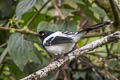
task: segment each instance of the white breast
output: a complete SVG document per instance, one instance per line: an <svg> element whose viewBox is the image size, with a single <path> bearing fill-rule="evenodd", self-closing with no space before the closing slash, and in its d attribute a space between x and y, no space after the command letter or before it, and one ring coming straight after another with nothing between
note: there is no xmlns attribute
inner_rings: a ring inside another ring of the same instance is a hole
<svg viewBox="0 0 120 80"><path fill-rule="evenodd" d="M48 51L51 53L55 54L55 55L67 53L72 50L73 46L74 48L75 43L68 43L66 44L59 44L45 47L47 50Z"/></svg>

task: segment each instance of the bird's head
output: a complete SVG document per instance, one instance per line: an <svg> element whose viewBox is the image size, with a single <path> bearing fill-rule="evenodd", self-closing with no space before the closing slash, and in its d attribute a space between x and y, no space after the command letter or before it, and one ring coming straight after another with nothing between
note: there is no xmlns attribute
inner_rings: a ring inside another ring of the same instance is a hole
<svg viewBox="0 0 120 80"><path fill-rule="evenodd" d="M41 31L35 36L39 36L42 42L43 42L44 39L48 36L54 32L48 31Z"/></svg>

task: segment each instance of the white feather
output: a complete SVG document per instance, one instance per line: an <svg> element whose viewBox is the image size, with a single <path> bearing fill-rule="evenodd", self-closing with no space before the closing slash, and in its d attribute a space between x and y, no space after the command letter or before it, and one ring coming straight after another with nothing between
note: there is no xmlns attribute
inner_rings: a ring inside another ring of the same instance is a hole
<svg viewBox="0 0 120 80"><path fill-rule="evenodd" d="M72 34L63 33L59 31L58 31L54 33L53 33L49 36L44 39L43 44L43 46L46 42L48 40L52 37L60 36L64 37L68 37L72 39L73 39L73 43L69 43L59 44L49 46L45 46L45 47L47 50L48 51L51 53L54 53L56 55L64 53L67 53L72 50L75 45L75 43L86 33L84 32L83 32L79 34L78 33Z"/></svg>
<svg viewBox="0 0 120 80"><path fill-rule="evenodd" d="M67 43L65 44L60 44L49 46L45 46L45 47L47 50L48 51L51 53L55 54L56 55L64 53L67 53L72 50L75 45L75 43Z"/></svg>

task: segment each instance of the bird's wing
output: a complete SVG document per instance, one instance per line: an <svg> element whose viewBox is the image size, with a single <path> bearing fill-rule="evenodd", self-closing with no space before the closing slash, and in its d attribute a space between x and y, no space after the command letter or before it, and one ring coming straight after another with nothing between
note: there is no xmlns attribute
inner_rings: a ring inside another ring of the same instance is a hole
<svg viewBox="0 0 120 80"><path fill-rule="evenodd" d="M54 36L56 37L52 37L45 41L47 42L43 45L48 46L59 44L69 43L73 43L73 39L69 37L59 36Z"/></svg>
<svg viewBox="0 0 120 80"><path fill-rule="evenodd" d="M77 33L78 32L71 32L65 31L67 32L61 32L64 34L69 35L73 35Z"/></svg>

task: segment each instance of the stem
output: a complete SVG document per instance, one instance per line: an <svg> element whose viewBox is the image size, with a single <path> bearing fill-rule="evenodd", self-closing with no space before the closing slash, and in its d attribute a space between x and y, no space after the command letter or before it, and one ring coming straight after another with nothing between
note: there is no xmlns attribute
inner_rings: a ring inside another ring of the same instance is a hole
<svg viewBox="0 0 120 80"><path fill-rule="evenodd" d="M62 20L63 19L64 21L65 18L56 4L54 0L51 0L52 3L56 9L58 13Z"/></svg>
<svg viewBox="0 0 120 80"><path fill-rule="evenodd" d="M26 26L28 26L32 24L32 23L39 14L43 9L50 1L51 0L49 0L36 12L35 15L27 22Z"/></svg>
<svg viewBox="0 0 120 80"><path fill-rule="evenodd" d="M36 32L29 30L15 29L15 32L26 33L27 34L31 34L33 35L38 34ZM0 30L4 30L9 31L12 29L14 29L9 27L4 27L0 26Z"/></svg>
<svg viewBox="0 0 120 80"><path fill-rule="evenodd" d="M2 63L6 56L8 52L8 48L6 48L0 57L0 65Z"/></svg>

